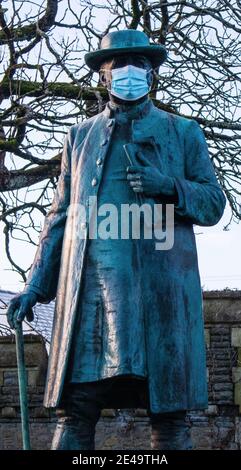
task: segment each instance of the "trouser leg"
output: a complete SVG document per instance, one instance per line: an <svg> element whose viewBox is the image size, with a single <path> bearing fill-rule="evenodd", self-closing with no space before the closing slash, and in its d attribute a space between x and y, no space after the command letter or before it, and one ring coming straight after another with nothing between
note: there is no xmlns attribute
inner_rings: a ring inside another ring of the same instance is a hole
<svg viewBox="0 0 241 470"><path fill-rule="evenodd" d="M190 425L187 420L186 413L184 410L179 412L175 412L162 414L150 414L151 432L151 448L154 450L192 450L192 444L190 430Z"/></svg>
<svg viewBox="0 0 241 470"><path fill-rule="evenodd" d="M82 419L74 419L69 417L65 417L59 419L57 423L52 443L51 450L94 450L94 445L95 427L93 423L88 423Z"/></svg>
<svg viewBox="0 0 241 470"><path fill-rule="evenodd" d="M94 443L95 433L95 428L96 424L99 419L103 405L102 401L103 397L103 392L108 384L104 383L99 382L81 383L72 383L66 386L60 406L57 411L58 420L53 439L51 450L93 450L95 447Z"/></svg>

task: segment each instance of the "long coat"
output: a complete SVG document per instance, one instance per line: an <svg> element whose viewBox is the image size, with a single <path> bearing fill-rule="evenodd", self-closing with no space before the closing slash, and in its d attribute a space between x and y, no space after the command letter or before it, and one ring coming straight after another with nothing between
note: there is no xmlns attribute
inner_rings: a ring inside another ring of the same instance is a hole
<svg viewBox="0 0 241 470"><path fill-rule="evenodd" d="M133 142L144 151L148 151L163 173L174 178L179 203L175 205L174 247L170 250L162 252L163 274L157 279L160 310L160 318L154 318L150 328L149 355L155 355L155 370L152 370L152 360L149 365L150 381L149 386L152 398L151 409L155 412L206 408L207 402L205 352L203 322L202 297L193 225L209 226L214 225L221 219L225 205L225 198L216 178L203 133L195 121L176 116L158 109L151 103L148 113L141 119L132 121L132 130ZM104 164L100 165L96 161L104 162L114 129L115 119L108 104L104 111L80 124L71 127L65 141L62 159L61 172L51 209L46 218L38 249L25 289L35 290L41 302L48 302L56 298L56 302L44 403L48 407L56 407L60 400L64 383L77 309L78 296L84 269L89 226L81 217L80 205L87 206L90 196L97 196L103 173ZM156 286L152 286L154 294Z"/></svg>

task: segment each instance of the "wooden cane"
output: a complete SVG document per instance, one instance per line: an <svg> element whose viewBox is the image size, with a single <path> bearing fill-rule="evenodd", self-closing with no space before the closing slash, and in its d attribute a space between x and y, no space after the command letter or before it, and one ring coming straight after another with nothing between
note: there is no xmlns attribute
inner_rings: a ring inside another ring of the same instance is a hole
<svg viewBox="0 0 241 470"><path fill-rule="evenodd" d="M22 326L22 322L18 322L18 323L15 329L16 333L16 350L17 358L18 376L19 390L20 402L21 418L22 432L23 450L31 450L30 443L29 420L28 406L27 391L27 377L25 365L24 352L24 343Z"/></svg>

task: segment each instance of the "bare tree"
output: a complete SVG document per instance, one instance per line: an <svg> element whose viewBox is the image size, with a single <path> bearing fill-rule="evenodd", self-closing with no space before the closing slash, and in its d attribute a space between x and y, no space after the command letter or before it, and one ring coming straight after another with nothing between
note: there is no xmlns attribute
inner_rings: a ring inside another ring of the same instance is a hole
<svg viewBox="0 0 241 470"><path fill-rule="evenodd" d="M137 28L146 32L153 42L165 44L169 55L168 60L156 75L152 97L156 106L173 113L197 120L204 129L217 175L231 206L233 220L240 220L240 155L241 123L240 113L241 15L241 0L161 0L157 1L127 0L66 0L24 1L0 1L0 50L1 72L0 96L1 100L0 157L1 220L4 224L6 253L14 270L18 271L25 281L28 268L19 266L12 255L11 242L17 239L36 244L42 221L50 204L60 169L61 151L64 135L69 126L101 110L107 98L105 90L98 85L98 77L86 68L84 62L84 53L97 47L103 35L116 28Z"/></svg>

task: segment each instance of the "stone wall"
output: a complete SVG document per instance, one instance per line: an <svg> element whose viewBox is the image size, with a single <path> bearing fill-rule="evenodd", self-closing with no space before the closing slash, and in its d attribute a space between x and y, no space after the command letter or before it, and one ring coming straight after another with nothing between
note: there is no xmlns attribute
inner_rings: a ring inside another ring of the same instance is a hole
<svg viewBox="0 0 241 470"><path fill-rule="evenodd" d="M209 387L209 408L204 412L190 412L190 419L192 426L192 436L196 449L241 449L241 291L215 291L204 293L205 330L207 349L207 375ZM32 448L37 449L46 449L50 447L51 440L55 425L55 415L42 407L42 403L47 363L47 355L44 343L41 338L35 335L26 335L25 340L25 351L28 376L28 386ZM0 449L21 449L21 431L16 358L14 337L0 337ZM150 449L149 442L150 429L145 410L103 410L102 417L97 425L96 442L96 449Z"/></svg>

